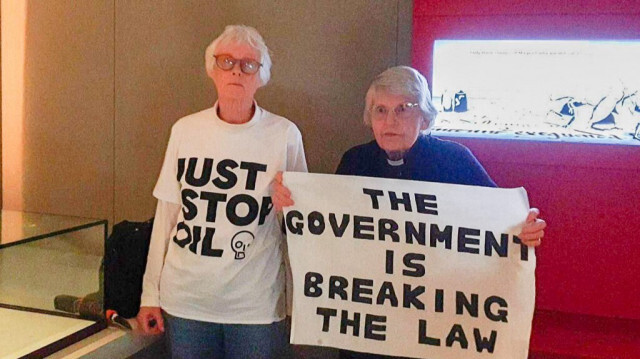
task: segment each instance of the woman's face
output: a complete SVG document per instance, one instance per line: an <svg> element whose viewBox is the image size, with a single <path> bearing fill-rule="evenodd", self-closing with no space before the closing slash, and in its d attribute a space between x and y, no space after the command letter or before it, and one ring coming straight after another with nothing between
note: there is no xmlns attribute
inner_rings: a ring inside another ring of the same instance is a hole
<svg viewBox="0 0 640 359"><path fill-rule="evenodd" d="M412 106L413 102L407 97L381 92L374 94L372 104L374 105L369 109L371 117L371 124L375 139L380 148L389 154L394 153L403 153L411 148L416 141L421 131L427 130L427 121L423 120L421 112L417 106Z"/></svg>
<svg viewBox="0 0 640 359"><path fill-rule="evenodd" d="M232 99L236 100L249 99L253 100L256 90L261 86L260 83L259 71L253 74L247 74L241 71L239 63L236 63L233 68L227 71L221 69L214 63L212 74L212 78L216 87L219 98ZM228 43L219 45L214 55L229 55L236 59L250 59L259 62L260 60L259 52L251 46L244 44Z"/></svg>

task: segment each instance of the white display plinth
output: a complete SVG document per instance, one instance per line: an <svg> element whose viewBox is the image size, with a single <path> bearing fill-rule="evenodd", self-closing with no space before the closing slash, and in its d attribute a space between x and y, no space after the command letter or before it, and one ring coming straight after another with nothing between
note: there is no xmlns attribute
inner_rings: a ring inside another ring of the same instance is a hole
<svg viewBox="0 0 640 359"><path fill-rule="evenodd" d="M21 357L60 340L72 334L94 325L94 321L85 320L10 309L0 308L0 359L12 359Z"/></svg>

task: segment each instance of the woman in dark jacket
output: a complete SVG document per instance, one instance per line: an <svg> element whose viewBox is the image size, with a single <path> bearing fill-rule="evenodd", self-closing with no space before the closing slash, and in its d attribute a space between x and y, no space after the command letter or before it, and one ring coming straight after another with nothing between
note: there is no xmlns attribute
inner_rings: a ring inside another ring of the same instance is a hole
<svg viewBox="0 0 640 359"><path fill-rule="evenodd" d="M433 126L437 112L432 103L427 81L417 70L404 66L389 68L375 78L367 93L364 114L364 123L372 128L375 140L352 148L344 154L337 169L336 174L413 180L492 187L497 186L467 147L457 143L436 138L428 134ZM518 237L528 246L539 246L547 223L538 218L539 210L532 208ZM282 176L280 172L274 181L272 197L273 203L277 210L293 204L290 192L282 183ZM340 350L340 359L381 358L392 358L394 357Z"/></svg>

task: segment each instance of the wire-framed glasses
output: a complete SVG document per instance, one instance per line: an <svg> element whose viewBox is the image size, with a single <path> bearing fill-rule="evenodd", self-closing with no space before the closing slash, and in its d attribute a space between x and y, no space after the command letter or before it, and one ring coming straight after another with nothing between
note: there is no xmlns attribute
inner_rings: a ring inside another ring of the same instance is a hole
<svg viewBox="0 0 640 359"><path fill-rule="evenodd" d="M257 61L247 58L237 59L227 54L221 54L217 55L214 55L215 60L217 66L224 71L229 71L234 68L235 64L239 63L241 71L246 74L255 74L259 69L262 64Z"/></svg>
<svg viewBox="0 0 640 359"><path fill-rule="evenodd" d="M407 102L398 105L391 110L394 112L396 118L401 119L406 119L411 117L418 109L419 105L418 103ZM372 106L371 113L373 120L385 120L388 116L390 109L385 106L381 105Z"/></svg>

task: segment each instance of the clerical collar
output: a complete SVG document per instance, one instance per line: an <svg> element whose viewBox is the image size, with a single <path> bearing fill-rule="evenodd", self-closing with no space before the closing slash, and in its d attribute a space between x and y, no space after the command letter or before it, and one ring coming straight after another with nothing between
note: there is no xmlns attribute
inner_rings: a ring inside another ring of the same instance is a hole
<svg viewBox="0 0 640 359"><path fill-rule="evenodd" d="M404 165L404 160L405 159L401 158L398 160L392 160L388 158L387 157L387 161L390 166L394 166L395 167L399 166Z"/></svg>

